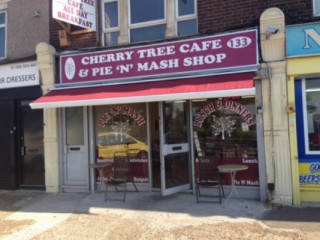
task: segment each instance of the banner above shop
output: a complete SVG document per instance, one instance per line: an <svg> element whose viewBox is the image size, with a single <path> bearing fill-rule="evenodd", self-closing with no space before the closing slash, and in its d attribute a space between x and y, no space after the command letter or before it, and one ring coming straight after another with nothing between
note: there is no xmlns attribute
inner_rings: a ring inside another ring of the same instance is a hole
<svg viewBox="0 0 320 240"><path fill-rule="evenodd" d="M90 29L96 32L96 7L95 2L97 1L91 0L69 0L65 1L57 0L52 0L52 14L55 19L75 25L83 28Z"/></svg>
<svg viewBox="0 0 320 240"><path fill-rule="evenodd" d="M148 81L159 79L185 78L197 76L206 76L231 73L234 72L253 72L257 70L259 66L258 62L257 31L255 30L246 31L202 38L192 39L165 43L113 50L61 56L60 58L61 80L61 84L65 84L94 83L103 81L108 84Z"/></svg>
<svg viewBox="0 0 320 240"><path fill-rule="evenodd" d="M312 24L306 24L300 25L290 26L286 28L287 50L287 57L295 57L313 55L320 55L320 23L314 23Z"/></svg>
<svg viewBox="0 0 320 240"><path fill-rule="evenodd" d="M32 62L27 62L11 64L3 65L0 66L0 89L14 88L18 87L35 86L40 84L39 76L39 72L37 63L34 61L30 61Z"/></svg>

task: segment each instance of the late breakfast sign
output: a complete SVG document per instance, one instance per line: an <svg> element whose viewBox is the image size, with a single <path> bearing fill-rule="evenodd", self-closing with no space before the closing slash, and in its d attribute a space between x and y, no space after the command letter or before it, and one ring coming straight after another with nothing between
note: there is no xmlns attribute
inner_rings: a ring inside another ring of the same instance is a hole
<svg viewBox="0 0 320 240"><path fill-rule="evenodd" d="M242 32L173 42L129 48L80 54L61 56L60 60L61 68L61 84L67 84L104 81L110 83L128 82L138 78L141 81L155 78L167 79L176 76L180 76L185 77L198 75L220 74L241 71L254 71L258 69L257 30L251 30Z"/></svg>

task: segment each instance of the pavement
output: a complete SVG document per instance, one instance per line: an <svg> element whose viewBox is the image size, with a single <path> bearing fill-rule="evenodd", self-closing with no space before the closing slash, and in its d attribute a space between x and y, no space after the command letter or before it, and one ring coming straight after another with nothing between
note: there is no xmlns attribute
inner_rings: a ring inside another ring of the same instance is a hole
<svg viewBox="0 0 320 240"><path fill-rule="evenodd" d="M144 219L157 221L160 218L180 220L184 222L190 222L194 221L216 223L227 222L244 222L257 221L270 227L290 229L298 229L312 233L312 239L320 239L320 204L304 204L300 206L268 206L261 202L249 200L243 202L238 199L231 199L224 205L209 203L201 203L197 204L195 196L189 193L180 193L168 196L161 196L160 192L134 192L127 194L127 200L125 203L120 201L112 201L104 202L104 193L48 193L36 191L21 190L11 191L0 191L0 212L6 212L5 220L14 221L32 220L33 224L8 234L0 235L1 240L15 239L24 240L28 240L63 222L73 214L81 213L98 214L109 214L120 215L128 218L138 215L143 215ZM2 204L1 199L10 197L16 199L13 205L13 209L7 208Z"/></svg>

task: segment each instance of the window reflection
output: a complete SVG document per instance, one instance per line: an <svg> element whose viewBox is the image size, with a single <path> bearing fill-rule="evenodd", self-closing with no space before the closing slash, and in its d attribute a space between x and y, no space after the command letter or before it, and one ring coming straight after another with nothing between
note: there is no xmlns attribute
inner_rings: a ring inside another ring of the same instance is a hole
<svg viewBox="0 0 320 240"><path fill-rule="evenodd" d="M320 15L320 2L317 0L313 0L314 15L318 15L316 16Z"/></svg>
<svg viewBox="0 0 320 240"><path fill-rule="evenodd" d="M216 99L200 102L193 102L193 124L200 144L200 148L196 149L200 154L207 156L217 156L221 158L244 157L257 157L256 125L255 122L255 105L254 98L242 98L237 99L222 99L224 100Z"/></svg>
<svg viewBox="0 0 320 240"><path fill-rule="evenodd" d="M197 34L197 20L190 20L186 21L182 21L178 22L178 35L180 36L184 36Z"/></svg>
<svg viewBox="0 0 320 240"><path fill-rule="evenodd" d="M173 102L166 102L165 104L163 116L164 118L164 123L165 143L168 144L174 144L187 142L187 129L186 108L186 102L180 101L182 102L178 102L177 101Z"/></svg>
<svg viewBox="0 0 320 240"><path fill-rule="evenodd" d="M114 157L119 155L126 156L130 163L131 175L135 182L149 182L148 161L148 156L149 148L147 142L146 104L142 103L140 104L135 104L99 106L94 107L95 115L96 154L96 162L109 162L113 163L117 159ZM110 174L105 173L104 178L110 176ZM112 166L108 173L112 172Z"/></svg>
<svg viewBox="0 0 320 240"><path fill-rule="evenodd" d="M119 27L118 26L118 2L111 2L109 3L105 3L104 7L105 15L105 28Z"/></svg>
<svg viewBox="0 0 320 240"><path fill-rule="evenodd" d="M151 21L164 19L164 0L130 0L130 4L131 24L140 23Z"/></svg>
<svg viewBox="0 0 320 240"><path fill-rule="evenodd" d="M312 151L319 151L320 149L320 80L318 79L314 79L310 80L306 80L306 101L307 123L308 134L309 146L309 150Z"/></svg>
<svg viewBox="0 0 320 240"><path fill-rule="evenodd" d="M199 157L204 157L204 159L216 158L219 164L239 164L246 165L249 169L237 173L237 180L234 184L251 187L256 187L260 186L258 165L259 163L257 147L256 118L256 106L254 97L231 97L233 98L211 99L200 101L193 101L192 106L193 112L194 140L196 160L195 167L197 170ZM221 180L224 185L231 185L229 173L220 173Z"/></svg>
<svg viewBox="0 0 320 240"><path fill-rule="evenodd" d="M113 32L111 33L107 33L103 36L105 36L104 38L105 42L105 46L114 46L118 45L118 42L119 32Z"/></svg>
<svg viewBox="0 0 320 240"><path fill-rule="evenodd" d="M5 12L0 12L0 58L6 57L5 56L5 48L6 48L5 44L6 36L5 37L6 31L6 17Z"/></svg>
<svg viewBox="0 0 320 240"><path fill-rule="evenodd" d="M4 24L5 22L5 13L3 12L1 13L0 14L0 24Z"/></svg>
<svg viewBox="0 0 320 240"><path fill-rule="evenodd" d="M65 112L66 118L66 133L67 145L82 145L84 144L84 140L83 113L83 108L81 107L75 107L71 108L66 108Z"/></svg>
<svg viewBox="0 0 320 240"><path fill-rule="evenodd" d="M5 30L4 28L0 28L0 44L1 42L0 47L0 57L4 57L5 53L5 44L4 46L5 40Z"/></svg>
<svg viewBox="0 0 320 240"><path fill-rule="evenodd" d="M150 27L140 28L131 30L130 35L130 40L131 42L135 42L144 41L161 39L165 38L166 25L164 23L163 25L159 25Z"/></svg>
<svg viewBox="0 0 320 240"><path fill-rule="evenodd" d="M138 42L158 40L166 38L166 31L168 26L168 19L174 19L175 23L172 27L170 22L170 31L167 32L170 36L174 35L179 36L185 36L197 34L198 29L197 22L196 0L132 0L128 1L127 7L121 8L119 4L119 0L103 0L103 10L104 8L102 19L104 42L105 46L111 46L118 45L118 38L121 37L122 41ZM129 38L127 40L127 32L120 32L120 25L128 26ZM168 4L172 11L166 11L168 7L166 4Z"/></svg>
<svg viewBox="0 0 320 240"><path fill-rule="evenodd" d="M179 16L194 14L195 13L194 4L194 0L179 0L178 3L178 12Z"/></svg>

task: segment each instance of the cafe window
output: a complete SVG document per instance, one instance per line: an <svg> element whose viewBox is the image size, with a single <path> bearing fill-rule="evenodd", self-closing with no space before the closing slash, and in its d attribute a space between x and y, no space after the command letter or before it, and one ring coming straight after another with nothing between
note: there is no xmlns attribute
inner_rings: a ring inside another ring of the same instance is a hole
<svg viewBox="0 0 320 240"><path fill-rule="evenodd" d="M306 152L320 154L320 79L310 79L305 81L305 95L304 99L305 101L304 105L305 113L304 130L305 128L305 139L307 140L306 147Z"/></svg>
<svg viewBox="0 0 320 240"><path fill-rule="evenodd" d="M6 38L7 24L6 26L7 21L6 16L6 12L2 11L2 13L0 10L0 59L2 59L6 57Z"/></svg>
<svg viewBox="0 0 320 240"><path fill-rule="evenodd" d="M129 0L127 6L128 10L127 11L122 7L121 9L120 5L122 0L103 0L103 37L105 46L111 46L118 45L118 38L120 35L120 31L121 25L128 26L129 41L132 42L151 41L165 38L168 25L168 19L174 19L176 35L181 36L192 35L197 33L196 0L175 0L174 4L172 4L173 11L167 12L167 4L172 2L165 0Z"/></svg>
<svg viewBox="0 0 320 240"><path fill-rule="evenodd" d="M259 186L258 161L257 147L256 116L255 97L233 97L231 98L208 99L200 100L195 100L192 102L195 154L195 160L201 157L208 158L217 158L220 164L240 164L248 166L248 171L240 173L238 177L242 180L235 184L246 186ZM224 184L232 184L229 182L229 176L225 175L222 178Z"/></svg>
<svg viewBox="0 0 320 240"><path fill-rule="evenodd" d="M313 0L313 12L314 16L320 16L320 1L318 0Z"/></svg>
<svg viewBox="0 0 320 240"><path fill-rule="evenodd" d="M149 151L147 137L146 106L145 102L140 104L113 105L103 106L97 106L94 108L95 114L95 125L96 147L96 162L112 162L116 161L116 155L126 155L130 163L131 175L135 182L148 182L148 153Z"/></svg>

